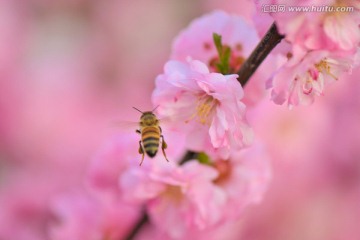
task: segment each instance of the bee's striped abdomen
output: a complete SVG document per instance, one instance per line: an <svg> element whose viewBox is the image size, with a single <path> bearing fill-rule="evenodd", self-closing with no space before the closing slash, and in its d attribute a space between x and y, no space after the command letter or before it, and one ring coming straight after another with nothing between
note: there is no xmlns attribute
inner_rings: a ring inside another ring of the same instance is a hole
<svg viewBox="0 0 360 240"><path fill-rule="evenodd" d="M158 151L160 138L160 131L159 127L144 127L141 132L142 137L142 141L144 149L146 153L149 157L154 157Z"/></svg>

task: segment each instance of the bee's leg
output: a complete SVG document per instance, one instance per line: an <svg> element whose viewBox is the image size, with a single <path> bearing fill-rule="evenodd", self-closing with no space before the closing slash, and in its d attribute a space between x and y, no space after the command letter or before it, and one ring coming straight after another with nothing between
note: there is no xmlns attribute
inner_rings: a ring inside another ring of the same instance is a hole
<svg viewBox="0 0 360 240"><path fill-rule="evenodd" d="M161 135L162 141L162 151L164 156L167 162L168 161L169 162L169 160L167 158L165 151L165 150L167 147L167 145L164 139L163 135Z"/></svg>
<svg viewBox="0 0 360 240"><path fill-rule="evenodd" d="M137 129L136 128L136 133L141 134L141 131Z"/></svg>
<svg viewBox="0 0 360 240"><path fill-rule="evenodd" d="M139 142L139 150L138 151L141 155L142 153L142 158L140 163L140 167L142 165L144 158L144 154L145 156L143 148L141 144L141 139Z"/></svg>

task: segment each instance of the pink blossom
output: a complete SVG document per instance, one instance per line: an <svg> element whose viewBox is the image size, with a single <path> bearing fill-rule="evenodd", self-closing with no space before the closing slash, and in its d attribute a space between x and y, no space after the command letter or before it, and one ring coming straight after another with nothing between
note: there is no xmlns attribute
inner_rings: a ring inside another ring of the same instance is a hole
<svg viewBox="0 0 360 240"><path fill-rule="evenodd" d="M188 231L181 237L175 238L171 236L165 232L159 230L159 229L149 226L145 226L143 230L137 236L137 240L146 240L150 239L157 240L172 240L176 239L181 240L191 239L202 240L218 240L220 239L235 240L239 239L238 231L239 227L239 222L232 221L226 224L208 229L205 231Z"/></svg>
<svg viewBox="0 0 360 240"><path fill-rule="evenodd" d="M118 181L119 176L122 172L126 170L129 165L132 161L136 164L135 156L137 156L137 151L139 138L135 138L135 133L131 135L129 134L124 134L119 136L115 136L108 141L101 147L93 158L89 165L88 170L88 180L91 186L98 190L109 192L111 192L115 195L121 194L119 190Z"/></svg>
<svg viewBox="0 0 360 240"><path fill-rule="evenodd" d="M255 27L238 15L232 15L222 11L217 10L196 19L176 37L173 43L171 58L177 60L186 61L187 57L202 61L209 67L210 71L217 72L216 61L218 61L218 54L213 39L213 32L222 36L222 44L231 48L230 67L230 73L236 73L254 49L260 40ZM270 55L254 74L251 79L246 85L244 89L244 93L243 101L247 106L256 104L262 98L266 97L266 92L264 88L265 81L269 73L277 68L273 56ZM254 7L253 3L244 3L249 10L247 14L250 14L252 7Z"/></svg>
<svg viewBox="0 0 360 240"><path fill-rule="evenodd" d="M320 50L328 50L355 51L360 42L360 27L359 29L360 19L359 15L360 7L359 2L355 0L346 1L332 0L323 0L315 2L311 0L259 0L257 2L259 10L266 11L270 11L265 9L270 6L285 6L284 11L271 12L271 14L275 20L280 32L285 35L287 40L294 44L299 45L307 49ZM344 11L336 10L339 8L345 8L352 7L349 11ZM290 10L298 6L298 10ZM326 10L326 8L331 10Z"/></svg>
<svg viewBox="0 0 360 240"><path fill-rule="evenodd" d="M105 194L109 193L114 196L122 198L123 193L121 191L119 187L119 177L125 172L132 168L138 168L142 156L138 152L140 136L132 128L131 133L127 132L112 137L101 146L89 164L87 178L89 185L95 190ZM171 162L166 162L166 161L160 150L154 159L150 159L146 155L142 167L146 168L151 162L155 161L159 167L176 164L183 154L185 150L184 145L184 137L175 132L175 133L162 128L168 147L166 153L170 161Z"/></svg>
<svg viewBox="0 0 360 240"><path fill-rule="evenodd" d="M229 0L225 1L205 1L201 3L204 5L205 12L209 12L212 10L220 9L226 12L227 13L235 14L244 18L247 22L251 23L252 19L253 16L256 10L255 7L253 0L244 0L240 1L234 0Z"/></svg>
<svg viewBox="0 0 360 240"><path fill-rule="evenodd" d="M214 182L225 192L227 197L226 208L224 211L224 221L235 220L242 216L245 209L250 205L260 203L268 187L271 177L270 161L268 154L260 143L257 142L250 147L239 152L233 152L229 160L218 160L214 163L214 167L218 170L219 176Z"/></svg>
<svg viewBox="0 0 360 240"><path fill-rule="evenodd" d="M109 195L89 193L85 191L76 190L68 193L56 196L53 200L50 207L52 213L55 220L49 223L49 231L51 239L55 240L72 239L79 239L96 240L101 239L116 240L124 237L138 218L139 213L138 209L132 206L128 205Z"/></svg>
<svg viewBox="0 0 360 240"><path fill-rule="evenodd" d="M127 136L120 136L110 140L110 144L106 144L94 160L89 176L92 183L96 186L95 191L101 196L111 196L118 201L124 201L134 206L146 205L151 222L158 230L171 238L181 238L187 236L201 236L206 232L219 227L228 222L232 222L239 218L246 207L260 200L266 188L269 177L269 170L266 154L256 145L239 153L232 153L229 161L220 160L210 166L199 164L195 159L182 166L178 166L176 161L165 162L161 154L150 160L145 161L141 167L138 166L138 153L133 149L137 142ZM59 227L59 232L64 234L69 232L70 227L82 232L83 227L78 219L87 212L76 208L76 199L69 201L70 206L66 209L73 209L74 214L64 216L67 226ZM175 142L180 139L167 134L169 146L176 146ZM169 149L169 158L179 158L177 151ZM82 201L91 203L99 201L81 197ZM75 220L79 226L71 225L71 218ZM91 223L95 228L99 229L99 222ZM94 211L99 208L95 203ZM223 163L231 168L223 167Z"/></svg>
<svg viewBox="0 0 360 240"><path fill-rule="evenodd" d="M197 237L231 222L238 220L249 205L260 202L267 188L270 178L269 158L260 145L256 144L249 148L237 153L233 152L229 160L218 160L209 165L200 164L195 160L188 162L181 167L173 164L158 165L161 159L156 158L154 162L140 168L134 167L123 173L120 179L121 188L127 201L134 203L141 202L145 203L152 222L159 231L173 238Z"/></svg>
<svg viewBox="0 0 360 240"><path fill-rule="evenodd" d="M0 159L1 170L0 185L0 239L32 240L45 239L49 239L47 227L52 218L49 209L49 202L54 195L70 186L73 186L80 181L79 173L75 168L70 171L67 167L56 165L52 162L48 163L44 163L40 166L35 164L7 164Z"/></svg>
<svg viewBox="0 0 360 240"><path fill-rule="evenodd" d="M214 149L224 160L228 157L231 148L241 148L250 144L252 137L252 132L245 120L245 105L240 101L243 96L243 91L241 86L236 79L238 75L224 75L217 73L210 73L208 67L202 62L195 60L188 60L187 62L171 61L167 62L164 68L164 73L158 76L156 80L156 86L152 98L155 105L159 105L158 111L161 117L165 117L172 118L180 129L187 134L187 147L196 151L202 151L210 149Z"/></svg>
<svg viewBox="0 0 360 240"><path fill-rule="evenodd" d="M356 68L351 75L344 76L344 80L338 82L335 87L328 89L326 97L319 99L310 107L302 108L295 108L291 111L277 106L265 100L255 109L256 113L253 117L249 111L249 121L254 128L257 137L263 140L273 159L272 166L275 174L268 191L261 204L248 210L242 220L233 229L237 237L227 239L253 239L259 240L272 239L276 240L291 239L358 239L360 235L358 224L360 220L359 203L360 198L359 185L360 176L359 171L359 166L360 116L360 83L357 76L360 72L360 68ZM263 119L266 115L266 125Z"/></svg>
<svg viewBox="0 0 360 240"><path fill-rule="evenodd" d="M140 168L132 168L121 176L121 186L129 201L139 201L143 200L147 201L147 208L151 220L161 231L166 232L174 238L178 238L184 235L188 231L192 229L199 230L203 230L215 225L220 221L225 204L226 197L223 191L212 182L218 175L217 171L212 167L203 165L195 161L191 161L180 167L170 164L159 168L157 164L149 164Z"/></svg>
<svg viewBox="0 0 360 240"><path fill-rule="evenodd" d="M51 178L43 179L41 183L34 177L30 178L27 176L23 177L18 174L12 173L15 179L15 183L10 182L2 176L1 183L0 204L1 208L0 221L0 239L10 239L29 240L46 239L47 235L44 230L46 227L47 223L50 219L50 215L47 209L47 203L49 196L49 192L53 191L52 189L57 188L56 184L53 183Z"/></svg>
<svg viewBox="0 0 360 240"><path fill-rule="evenodd" d="M175 38L173 45L171 58L177 60L185 61L189 57L199 60L207 64L212 71L216 71L214 64L214 61L218 59L218 54L213 39L213 33L216 33L222 36L222 43L231 48L231 60L230 62L231 68L230 72L235 73L244 61L251 53L259 41L255 28L251 26L241 17L234 15L230 15L222 11L214 11L195 20Z"/></svg>
<svg viewBox="0 0 360 240"><path fill-rule="evenodd" d="M356 60L355 58L326 51L315 51L307 52L298 48L297 53L277 71L271 80L270 87L272 87L272 91L271 96L273 101L278 104L282 104L286 101L289 107L299 105L306 105L311 104L314 100L315 96L320 96L324 94L324 90L328 84L338 80L340 75L345 72L350 72Z"/></svg>

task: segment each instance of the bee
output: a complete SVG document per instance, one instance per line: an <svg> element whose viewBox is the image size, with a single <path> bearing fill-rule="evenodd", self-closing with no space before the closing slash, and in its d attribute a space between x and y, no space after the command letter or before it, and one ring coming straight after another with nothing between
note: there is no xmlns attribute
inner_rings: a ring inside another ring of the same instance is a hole
<svg viewBox="0 0 360 240"><path fill-rule="evenodd" d="M159 120L153 112L154 112L157 107L150 111L143 112L138 109L134 107L133 108L141 113L142 113L139 124L140 129L136 129L136 133L140 134L141 138L139 142L139 151L138 149L139 154L142 154L142 158L140 163L140 167L143 162L145 153L151 158L155 157L158 151L160 144L165 159L169 162L166 155L165 150L167 147L167 145L162 134L162 130L159 124ZM161 143L160 142L161 137Z"/></svg>

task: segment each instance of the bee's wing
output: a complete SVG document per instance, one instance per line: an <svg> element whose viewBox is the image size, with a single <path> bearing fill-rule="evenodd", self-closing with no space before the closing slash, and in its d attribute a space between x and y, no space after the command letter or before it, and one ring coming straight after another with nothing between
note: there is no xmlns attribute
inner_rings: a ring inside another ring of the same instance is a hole
<svg viewBox="0 0 360 240"><path fill-rule="evenodd" d="M116 120L114 121L112 121L110 125L111 125L111 127L117 128L117 129L134 131L139 128L139 122L130 121Z"/></svg>
<svg viewBox="0 0 360 240"><path fill-rule="evenodd" d="M165 116L159 117L159 119L160 123L165 124L179 124L184 123L192 118L192 114L189 114L189 112L181 112L179 113L173 114Z"/></svg>
<svg viewBox="0 0 360 240"><path fill-rule="evenodd" d="M168 130L172 132L180 132L182 131L182 127L181 124L186 122L185 121L184 118L180 118L172 116L168 116L170 117L161 117L159 120L160 124L162 128Z"/></svg>
<svg viewBox="0 0 360 240"><path fill-rule="evenodd" d="M163 117L158 119L161 125L173 125L176 121L171 117Z"/></svg>

